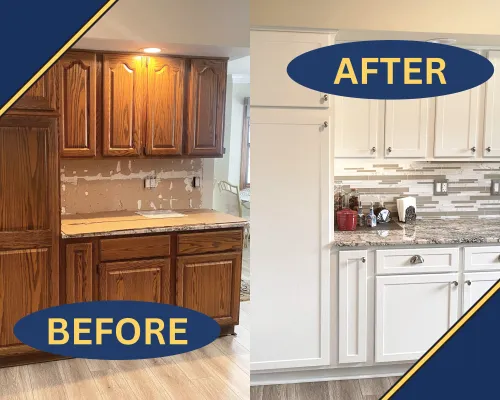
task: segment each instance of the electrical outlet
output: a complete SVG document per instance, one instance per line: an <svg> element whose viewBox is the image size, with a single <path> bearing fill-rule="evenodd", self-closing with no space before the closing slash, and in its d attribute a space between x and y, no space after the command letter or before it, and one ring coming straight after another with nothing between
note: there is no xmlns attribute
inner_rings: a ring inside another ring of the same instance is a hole
<svg viewBox="0 0 500 400"><path fill-rule="evenodd" d="M144 187L147 189L152 189L157 187L158 185L158 179L155 177L157 176L149 176L145 178L144 183Z"/></svg>
<svg viewBox="0 0 500 400"><path fill-rule="evenodd" d="M433 183L434 191L434 195L437 196L446 196L448 193L448 180L446 179L436 179L438 180L434 180L434 185Z"/></svg>
<svg viewBox="0 0 500 400"><path fill-rule="evenodd" d="M492 179L491 182L491 187L490 192L491 196L500 196L500 179Z"/></svg>
<svg viewBox="0 0 500 400"><path fill-rule="evenodd" d="M193 178L192 183L192 187L195 188L199 188L200 186L200 177L196 176L194 177Z"/></svg>

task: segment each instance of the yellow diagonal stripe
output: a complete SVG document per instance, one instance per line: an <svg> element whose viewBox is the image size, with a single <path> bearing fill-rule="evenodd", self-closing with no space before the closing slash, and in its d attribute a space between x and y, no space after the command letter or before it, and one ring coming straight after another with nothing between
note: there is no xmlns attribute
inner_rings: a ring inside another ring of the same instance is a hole
<svg viewBox="0 0 500 400"><path fill-rule="evenodd" d="M380 400L389 400L423 365L460 329L478 310L478 309L482 307L500 288L500 280L470 309L440 340L411 368L406 373Z"/></svg>
<svg viewBox="0 0 500 400"><path fill-rule="evenodd" d="M118 0L109 0L76 34L35 74L1 109L0 110L0 117L25 93L48 69L69 49L99 20Z"/></svg>

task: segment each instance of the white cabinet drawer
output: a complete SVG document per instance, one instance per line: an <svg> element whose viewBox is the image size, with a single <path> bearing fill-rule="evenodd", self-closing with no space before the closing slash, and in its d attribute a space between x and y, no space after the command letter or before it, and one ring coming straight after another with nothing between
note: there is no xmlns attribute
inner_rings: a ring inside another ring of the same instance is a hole
<svg viewBox="0 0 500 400"><path fill-rule="evenodd" d="M465 254L464 267L465 271L492 270L500 270L500 246L495 246L491 247L465 247Z"/></svg>
<svg viewBox="0 0 500 400"><path fill-rule="evenodd" d="M459 265L459 248L415 248L413 249L380 250L376 251L376 273L381 275L386 274L402 274L436 272L453 272L458 271Z"/></svg>

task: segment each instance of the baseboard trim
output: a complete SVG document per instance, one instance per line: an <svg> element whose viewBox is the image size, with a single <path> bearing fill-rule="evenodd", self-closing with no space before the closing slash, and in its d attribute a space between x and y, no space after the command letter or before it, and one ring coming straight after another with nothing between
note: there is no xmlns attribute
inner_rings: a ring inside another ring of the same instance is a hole
<svg viewBox="0 0 500 400"><path fill-rule="evenodd" d="M281 384L286 384L312 382L316 382L334 380L363 379L376 378L394 376L402 376L413 364L399 364L397 365L382 365L363 367L349 367L322 369L306 370L280 371L251 372L250 385L255 386Z"/></svg>

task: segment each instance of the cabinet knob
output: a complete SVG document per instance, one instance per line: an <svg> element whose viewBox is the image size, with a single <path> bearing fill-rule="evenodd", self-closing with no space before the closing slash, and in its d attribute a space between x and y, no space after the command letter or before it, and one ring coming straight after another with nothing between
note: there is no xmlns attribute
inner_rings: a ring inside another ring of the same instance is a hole
<svg viewBox="0 0 500 400"><path fill-rule="evenodd" d="M491 152L491 146L488 146L486 149L487 152Z"/></svg>
<svg viewBox="0 0 500 400"><path fill-rule="evenodd" d="M364 257L362 257L361 260L363 263L366 263L366 258Z"/></svg>
<svg viewBox="0 0 500 400"><path fill-rule="evenodd" d="M372 147L371 150L371 152L375 152L376 151L376 147Z"/></svg>
<svg viewBox="0 0 500 400"><path fill-rule="evenodd" d="M423 257L419 255L415 255L410 259L410 263L413 264L424 263L424 259Z"/></svg>
<svg viewBox="0 0 500 400"><path fill-rule="evenodd" d="M323 101L326 101L324 102L328 101L328 95L324 94L326 95L323 95Z"/></svg>
<svg viewBox="0 0 500 400"><path fill-rule="evenodd" d="M475 146L471 148L471 150L474 154L476 151L476 147Z"/></svg>
<svg viewBox="0 0 500 400"><path fill-rule="evenodd" d="M330 125L328 123L326 120L323 124L323 127L326 128Z"/></svg>
<svg viewBox="0 0 500 400"><path fill-rule="evenodd" d="M457 287L459 283L457 282L459 281L452 281L451 284L456 287L456 285Z"/></svg>
<svg viewBox="0 0 500 400"><path fill-rule="evenodd" d="M469 286L471 286L471 281L470 280L466 280L465 283L466 284Z"/></svg>
<svg viewBox="0 0 500 400"><path fill-rule="evenodd" d="M387 152L390 153L392 152L392 147L388 147Z"/></svg>

